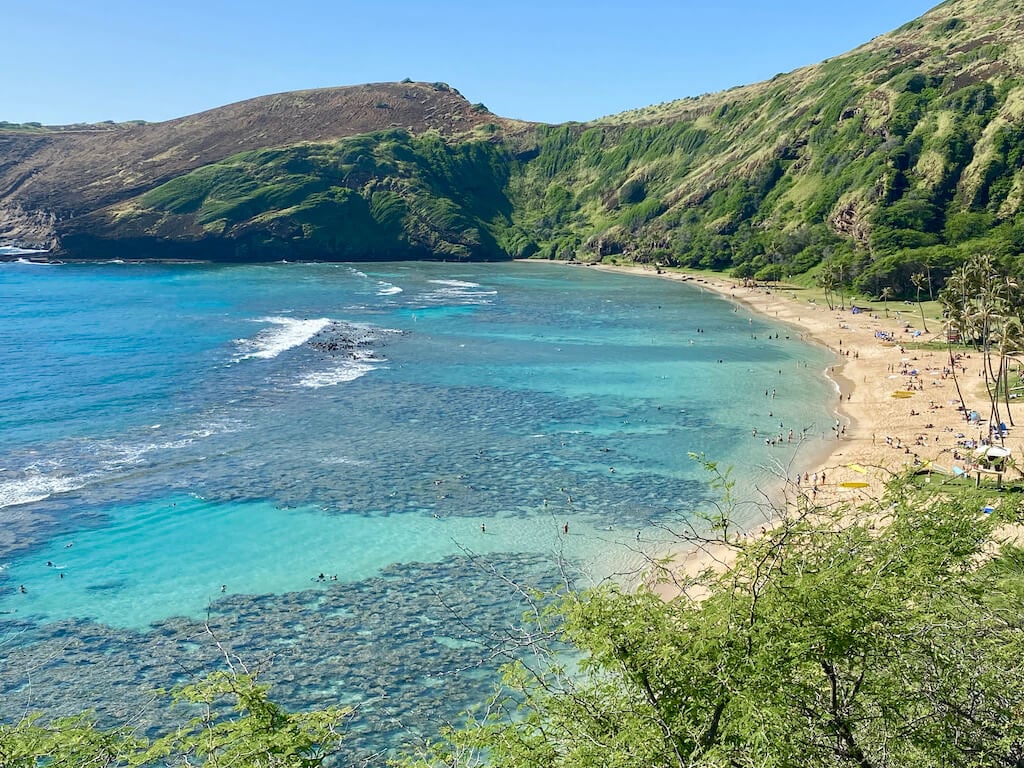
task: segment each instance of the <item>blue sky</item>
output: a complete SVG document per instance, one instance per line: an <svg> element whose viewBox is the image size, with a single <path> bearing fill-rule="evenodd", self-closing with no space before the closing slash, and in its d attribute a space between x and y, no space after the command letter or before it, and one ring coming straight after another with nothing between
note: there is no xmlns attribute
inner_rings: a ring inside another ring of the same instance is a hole
<svg viewBox="0 0 1024 768"><path fill-rule="evenodd" d="M310 0L270 1L1 0L0 120L53 123L139 119L155 121L178 117L258 95L298 89L398 80L444 81L502 116L547 122L582 121L628 109L754 82L839 54L922 14L939 0L861 0L841 5L823 0L536 0L499 4L482 0Z"/></svg>

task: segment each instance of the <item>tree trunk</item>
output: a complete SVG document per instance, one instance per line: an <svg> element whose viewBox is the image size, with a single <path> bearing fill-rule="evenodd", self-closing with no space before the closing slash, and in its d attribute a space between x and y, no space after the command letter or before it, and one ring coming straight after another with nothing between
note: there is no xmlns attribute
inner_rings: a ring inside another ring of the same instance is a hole
<svg viewBox="0 0 1024 768"><path fill-rule="evenodd" d="M1002 370L1003 374L1002 383L1004 398L1004 402L1006 409L1008 422L1011 426L1015 426L1010 405L1010 392L1009 369L1009 364L1006 362L1007 358L1002 357Z"/></svg>
<svg viewBox="0 0 1024 768"><path fill-rule="evenodd" d="M998 425L1000 421L998 389L999 379L992 369L991 352L987 347L983 356L983 372L986 388L990 401L990 413L989 417L990 427L993 422Z"/></svg>
<svg viewBox="0 0 1024 768"><path fill-rule="evenodd" d="M961 405L965 418L967 415L967 410L963 395L960 387L958 377L956 371L956 364L954 359L951 342L949 342L948 331L947 333L947 349L954 383Z"/></svg>

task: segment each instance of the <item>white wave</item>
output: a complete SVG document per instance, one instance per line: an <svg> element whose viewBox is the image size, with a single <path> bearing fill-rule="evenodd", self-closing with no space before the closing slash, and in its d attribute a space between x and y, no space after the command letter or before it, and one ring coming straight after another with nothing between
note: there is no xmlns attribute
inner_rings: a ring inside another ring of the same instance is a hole
<svg viewBox="0 0 1024 768"><path fill-rule="evenodd" d="M360 270L354 268L350 268L350 272L355 276L362 278L368 279L368 275Z"/></svg>
<svg viewBox="0 0 1024 768"><path fill-rule="evenodd" d="M491 297L497 294L496 290L488 289L477 283L458 280L431 280L427 282L440 287L420 297L424 305L485 305L493 303Z"/></svg>
<svg viewBox="0 0 1024 768"><path fill-rule="evenodd" d="M186 447L194 441L190 436L176 440L148 443L117 445L111 445L107 448L110 452L110 456L102 461L101 467L106 471L111 471L139 465L149 461L149 455L159 451L179 449Z"/></svg>
<svg viewBox="0 0 1024 768"><path fill-rule="evenodd" d="M459 288L480 288L481 284L457 280L429 280L428 282L432 284L441 285Z"/></svg>
<svg viewBox="0 0 1024 768"><path fill-rule="evenodd" d="M455 305L460 306L487 305L493 303L492 298L498 291L473 291L452 288L434 291L420 297L419 301L424 305Z"/></svg>
<svg viewBox="0 0 1024 768"><path fill-rule="evenodd" d="M348 327L357 343L364 344L380 340L383 336L398 334L402 334L403 330L381 327L366 323L348 323Z"/></svg>
<svg viewBox="0 0 1024 768"><path fill-rule="evenodd" d="M351 360L329 369L310 373L300 379L296 385L311 388L320 388L353 381L377 369L378 366L359 360Z"/></svg>
<svg viewBox="0 0 1024 768"><path fill-rule="evenodd" d="M23 258L18 258L13 262L20 265L41 266L52 266L57 265L57 262L49 262L45 261L31 260Z"/></svg>
<svg viewBox="0 0 1024 768"><path fill-rule="evenodd" d="M255 321L270 324L274 327L262 331L252 339L242 339L237 341L239 346L252 350L240 356L240 359L273 359L283 352L303 344L332 322L329 318L307 319L299 319L283 317L265 317Z"/></svg>
<svg viewBox="0 0 1024 768"><path fill-rule="evenodd" d="M490 304L490 296L494 296L499 292L484 288L478 283L471 283L461 280L432 280L428 283L441 287L421 297L426 304Z"/></svg>
<svg viewBox="0 0 1024 768"><path fill-rule="evenodd" d="M176 450L190 446L196 441L216 435L236 431L229 423L212 422L204 426L161 441L119 442L112 440L97 440L91 443L92 452L103 458L99 466L105 471L115 471L141 464L149 460L149 455L155 452ZM156 429L162 425L151 425L149 429Z"/></svg>
<svg viewBox="0 0 1024 768"><path fill-rule="evenodd" d="M0 255L4 256L19 255L25 255L41 253L46 253L49 251L45 249L37 249L23 248L16 246L0 246Z"/></svg>
<svg viewBox="0 0 1024 768"><path fill-rule="evenodd" d="M379 288L377 292L377 296L382 296L395 295L403 292L403 288L382 281L378 283Z"/></svg>
<svg viewBox="0 0 1024 768"><path fill-rule="evenodd" d="M0 508L2 508L41 501L56 493L63 493L81 488L87 482L85 477L57 477L33 474L21 479L4 482L0 482Z"/></svg>

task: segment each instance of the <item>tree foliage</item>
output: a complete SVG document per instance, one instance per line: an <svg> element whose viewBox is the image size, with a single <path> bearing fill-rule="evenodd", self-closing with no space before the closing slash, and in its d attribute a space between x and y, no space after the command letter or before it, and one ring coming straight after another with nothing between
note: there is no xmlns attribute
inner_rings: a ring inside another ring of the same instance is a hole
<svg viewBox="0 0 1024 768"><path fill-rule="evenodd" d="M947 330L957 338L974 344L983 356L983 372L990 402L990 419L996 424L1002 421L1004 415L1013 423L1009 405L1010 395L1009 356L1024 350L1024 303L1017 279L1001 270L990 255L981 254L972 258L952 274L940 296L946 318ZM1000 395L1005 403L1005 412L1000 405Z"/></svg>
<svg viewBox="0 0 1024 768"><path fill-rule="evenodd" d="M185 707L191 714L183 724L152 740L126 727L104 728L89 714L46 721L41 714L34 714L13 725L0 724L0 765L4 768L77 768L87 766L97 768L163 768L167 766L204 766L208 768L316 768L337 751L342 737L340 727L349 711L336 706L307 713L289 713L268 699L268 686L260 685L252 675L233 672L214 672L202 680L179 688L170 694L175 704Z"/></svg>
<svg viewBox="0 0 1024 768"><path fill-rule="evenodd" d="M564 638L580 651L575 668L515 664L507 670L503 688L467 728L450 732L417 764L514 768L785 766L1019 766L1024 758L1024 673L1018 661L1024 651L1024 551L998 542L998 522L1017 519L1019 499L1003 498L997 515L985 516L975 490L926 494L905 480L894 483L882 500L853 517L848 508L787 513L764 537L724 537L734 564L729 570L709 569L683 583L684 594L667 605L646 589L631 594L611 587L566 597L548 619L559 624Z"/></svg>

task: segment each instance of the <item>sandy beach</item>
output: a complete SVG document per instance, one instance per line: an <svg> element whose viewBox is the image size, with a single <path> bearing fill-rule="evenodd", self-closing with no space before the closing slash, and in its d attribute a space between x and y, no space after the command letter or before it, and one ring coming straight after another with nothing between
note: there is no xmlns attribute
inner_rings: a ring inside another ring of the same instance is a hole
<svg viewBox="0 0 1024 768"><path fill-rule="evenodd" d="M594 265L589 268L681 281L715 292L767 318L790 325L805 339L825 345L837 356L828 374L836 384L836 412L840 430L821 466L809 470L797 486L795 477L788 479L787 496L805 495L817 503L860 502L880 495L888 478L909 467L947 472L970 471L973 446L989 436L989 402L981 372L981 354L966 353L957 361L956 378L951 373L949 355L943 350L920 350L903 347L906 343L926 341L939 336L943 330L937 321L931 321L925 334L916 306L890 302L888 319L881 310L852 312L849 303L845 310L831 309L802 297L799 291L763 286L747 286L726 276L710 278L681 272L629 266ZM692 574L719 558L720 551L680 554L675 567ZM1021 455L1024 422L1019 430L1010 428L1004 442L1014 455ZM968 412L976 410L981 420L969 423L962 408L957 384ZM656 588L666 598L678 593L671 583ZM1024 420L1020 404L1013 403L1014 420ZM995 476L984 476L981 483L995 486Z"/></svg>

